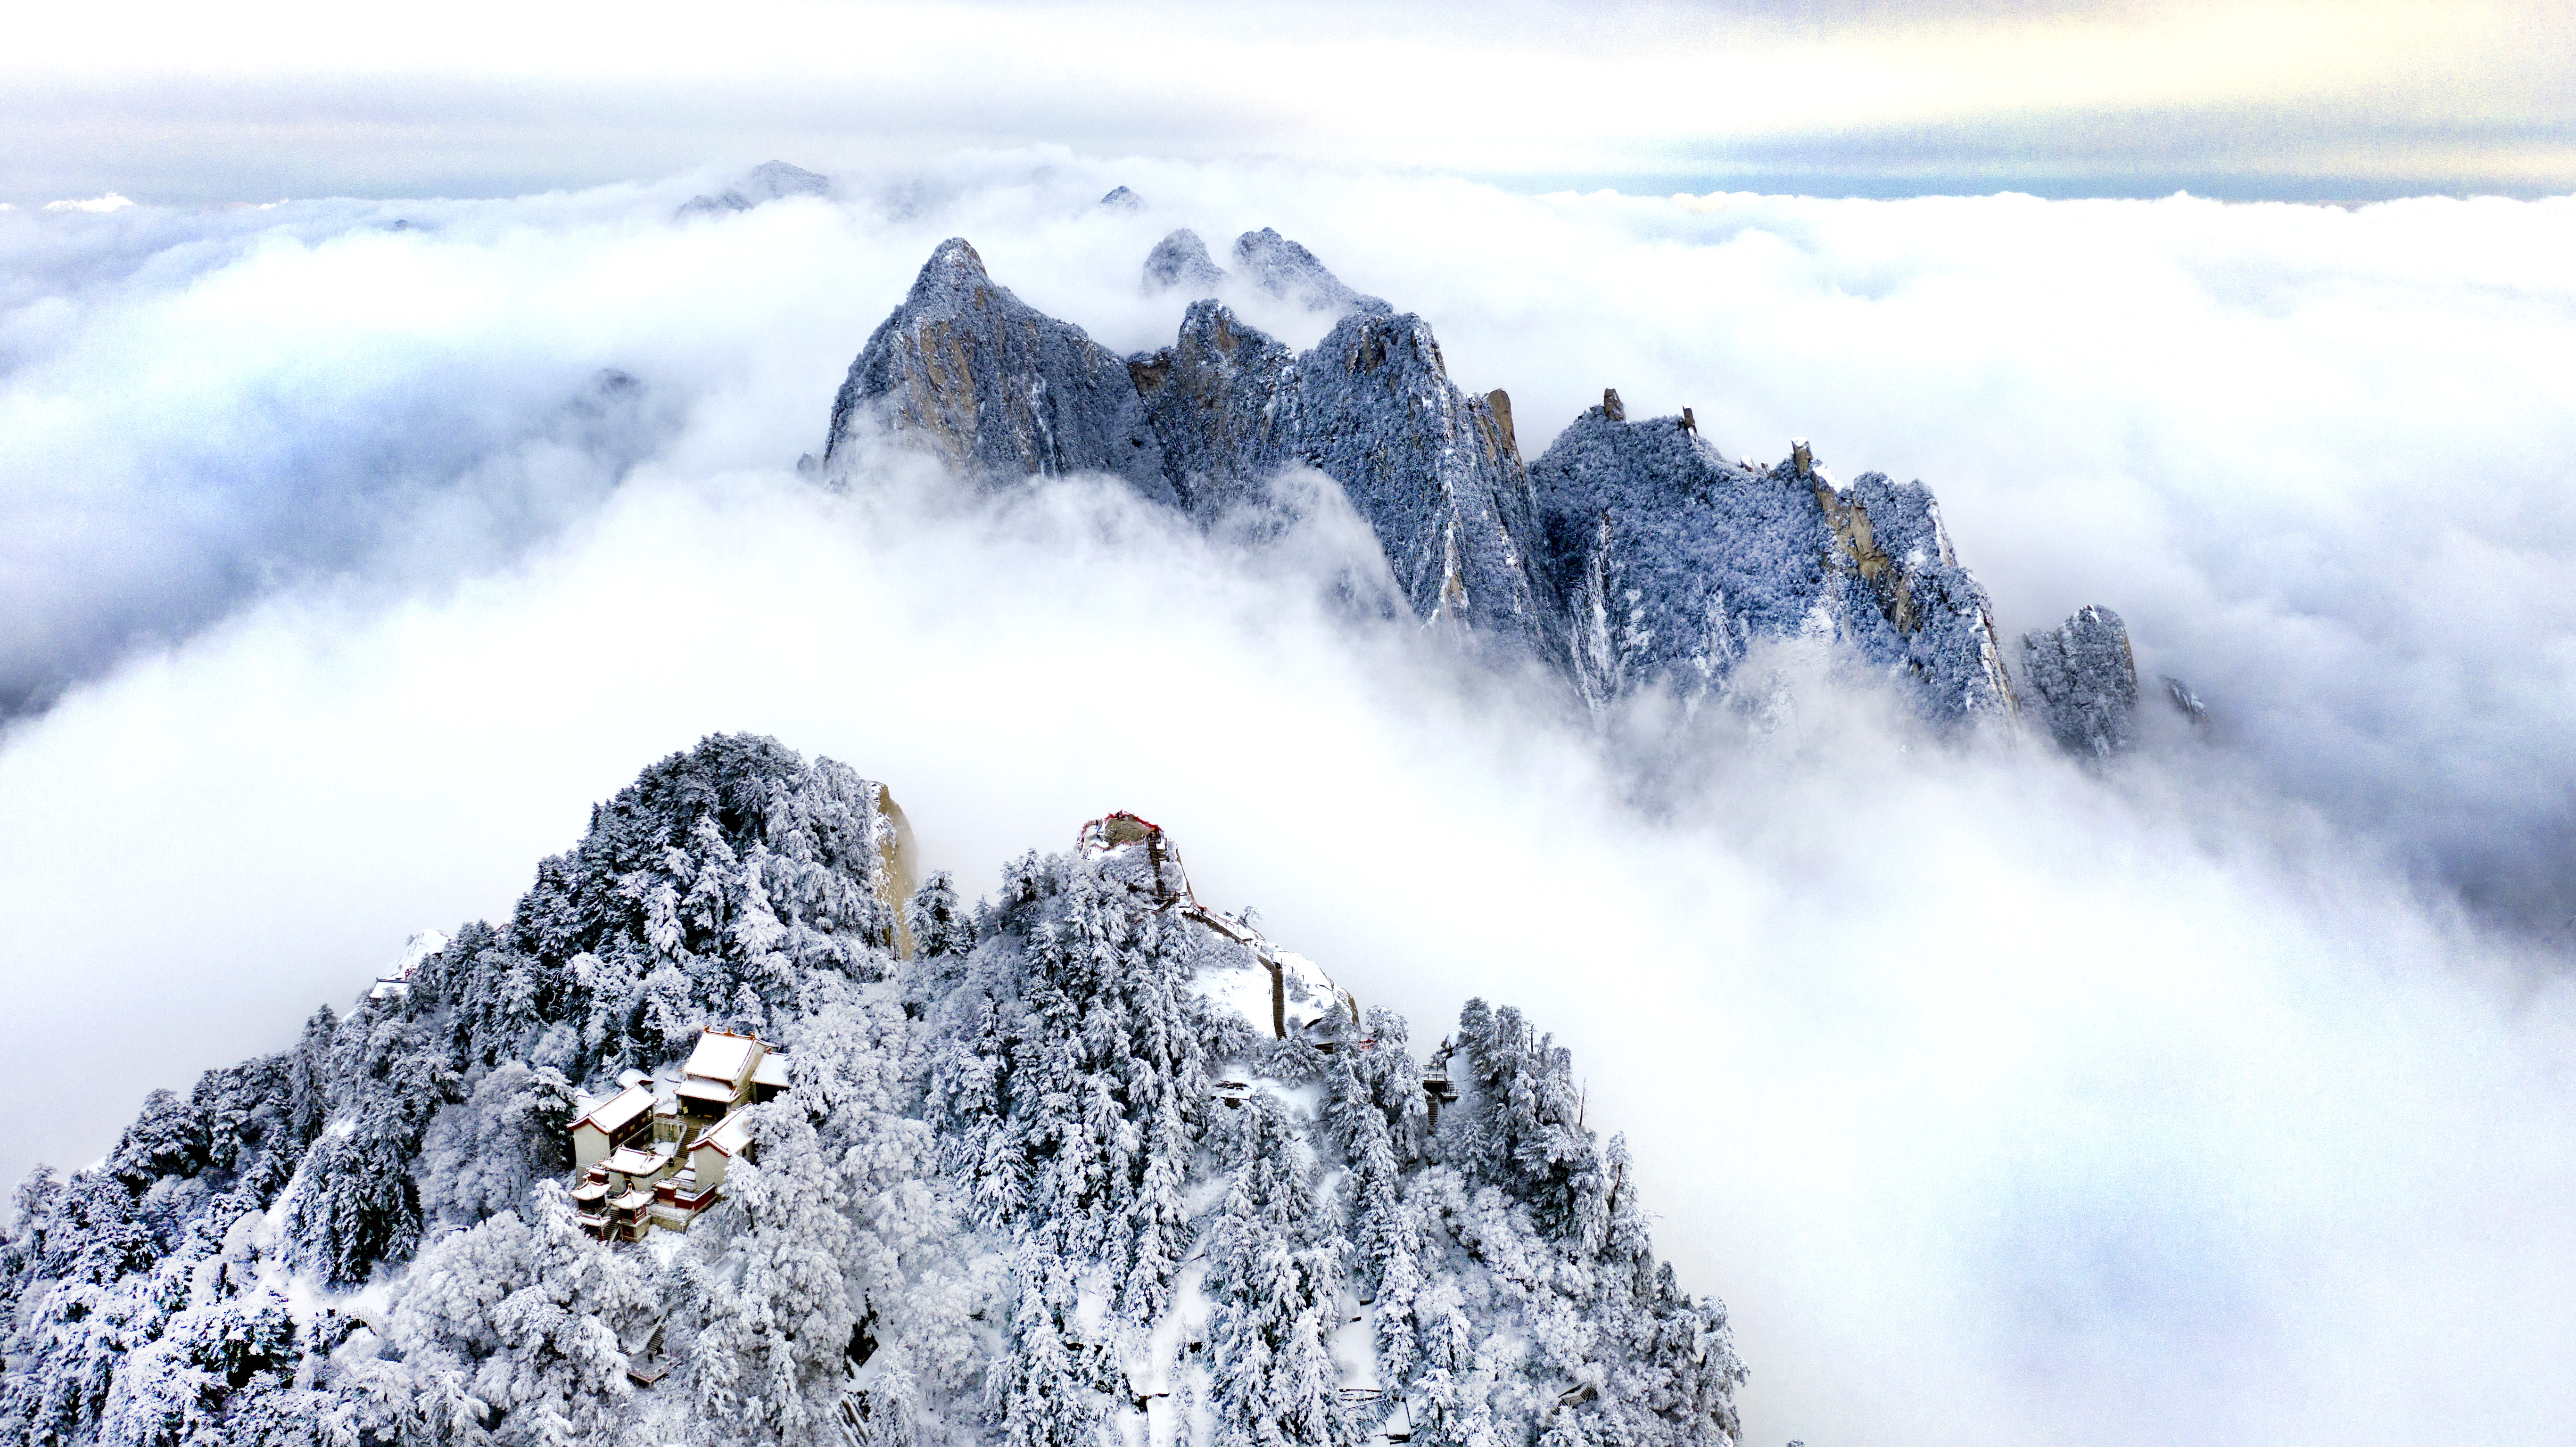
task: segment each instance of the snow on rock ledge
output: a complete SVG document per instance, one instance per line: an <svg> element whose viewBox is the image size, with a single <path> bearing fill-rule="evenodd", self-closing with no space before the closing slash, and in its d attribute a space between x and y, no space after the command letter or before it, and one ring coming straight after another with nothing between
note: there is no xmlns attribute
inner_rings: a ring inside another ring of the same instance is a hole
<svg viewBox="0 0 2576 1447"><path fill-rule="evenodd" d="M1208 952L1193 985L1194 992L1233 1009L1259 1032L1275 1039L1299 1038L1318 1043L1337 1042L1344 1028L1358 1024L1357 1004L1314 961L1276 946L1240 917L1199 904L1192 893L1177 848L1160 827L1131 813L1117 812L1086 823L1078 834L1077 854L1100 863L1104 873L1206 931L1218 947Z"/></svg>

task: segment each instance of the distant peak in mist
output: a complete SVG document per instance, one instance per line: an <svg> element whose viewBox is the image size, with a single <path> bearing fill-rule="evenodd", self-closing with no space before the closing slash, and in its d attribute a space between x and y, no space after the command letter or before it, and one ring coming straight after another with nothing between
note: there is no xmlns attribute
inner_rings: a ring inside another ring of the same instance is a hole
<svg viewBox="0 0 2576 1447"><path fill-rule="evenodd" d="M677 209L676 219L746 212L768 202L794 196L827 196L830 192L829 178L780 160L771 160L753 168L720 193L696 195Z"/></svg>

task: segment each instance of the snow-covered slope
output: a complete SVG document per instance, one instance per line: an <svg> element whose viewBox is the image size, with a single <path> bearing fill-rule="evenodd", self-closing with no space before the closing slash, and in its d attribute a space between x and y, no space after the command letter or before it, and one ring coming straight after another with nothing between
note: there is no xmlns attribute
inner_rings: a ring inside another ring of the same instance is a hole
<svg viewBox="0 0 2576 1447"><path fill-rule="evenodd" d="M901 820L880 786L762 739L721 736L645 770L538 879L505 924L466 924L397 991L312 1016L297 1047L159 1094L100 1166L28 1180L0 1250L0 1440L31 1443L800 1442L1078 1444L1729 1443L1740 1367L1720 1304L1686 1294L1653 1254L1622 1146L1584 1128L1569 1058L1512 1011L1472 1001L1426 1069L1400 1017L1359 1006L1321 970L1192 898L1173 843L1132 815L1097 820L1071 853L1016 859L972 907L941 874L900 895ZM671 1061L707 1023L761 1036L786 1049L787 1094L743 1112L757 1145L688 1233L609 1246L580 1230L564 1187L576 1100Z"/></svg>

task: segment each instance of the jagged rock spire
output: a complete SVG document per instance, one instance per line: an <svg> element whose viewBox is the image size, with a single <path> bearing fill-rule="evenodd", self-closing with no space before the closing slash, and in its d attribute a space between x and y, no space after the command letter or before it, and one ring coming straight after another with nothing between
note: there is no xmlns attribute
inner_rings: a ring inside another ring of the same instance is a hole
<svg viewBox="0 0 2576 1447"><path fill-rule="evenodd" d="M1076 327L1033 310L990 278L976 249L963 238L950 238L934 249L902 305L872 334L836 399L824 464L827 477L848 449L875 431L932 451L964 474L988 480L1092 471L1116 474L1159 501L1177 502L1162 478L1161 455L1123 362Z"/></svg>
<svg viewBox="0 0 2576 1447"><path fill-rule="evenodd" d="M1928 489L1871 473L1836 489L1801 440L1788 461L1765 471L1724 460L1683 416L1627 421L1615 389L1578 418L1529 470L1543 544L1542 575L1579 691L1597 706L1646 686L1666 686L1686 698L1721 688L1758 640L1790 637L1821 617L1864 659L1909 681L1926 716L1944 723L2013 711L1985 594L1958 564Z"/></svg>
<svg viewBox="0 0 2576 1447"><path fill-rule="evenodd" d="M1131 361L1131 371L1163 447L1168 477L1195 512L1208 519L1258 497L1270 476L1291 463L1311 464L1335 479L1375 531L1405 599L1422 619L1470 625L1504 648L1555 657L1555 648L1528 563L1532 553L1526 477L1507 420L1492 397L1467 394L1450 382L1438 343L1422 318L1377 306L1347 314L1315 348L1299 354L1243 323L1222 303L1202 300L1190 309L1174 347Z"/></svg>
<svg viewBox="0 0 2576 1447"><path fill-rule="evenodd" d="M2081 757L2106 758L2136 747L2138 687L2131 647L2122 618L2110 609L2087 605L2054 630L2028 632L2021 640L2023 669L2034 696L2031 703L2061 747Z"/></svg>

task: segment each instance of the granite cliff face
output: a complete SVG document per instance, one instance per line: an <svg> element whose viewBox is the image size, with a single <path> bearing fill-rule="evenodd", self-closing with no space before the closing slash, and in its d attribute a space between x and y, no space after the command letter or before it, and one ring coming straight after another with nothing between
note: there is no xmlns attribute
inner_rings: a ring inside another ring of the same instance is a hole
<svg viewBox="0 0 2576 1447"><path fill-rule="evenodd" d="M1179 502L1163 478L1160 452L1125 363L1075 326L1041 314L992 281L971 244L953 238L936 248L905 300L872 335L837 396L823 462L827 472L850 444L872 426L887 426L934 452L960 473L989 480L1095 471L1122 476L1152 499Z"/></svg>
<svg viewBox="0 0 2576 1447"><path fill-rule="evenodd" d="M1239 267L1265 293L1348 314L1316 348L1296 354L1210 298L1193 304L1172 347L1120 360L1072 325L1038 314L989 278L971 244L955 238L938 247L903 303L870 338L837 398L824 463L828 475L855 438L880 427L986 482L1087 471L1117 474L1146 496L1211 522L1234 507L1257 502L1281 468L1303 463L1334 477L1379 536L1398 584L1419 617L1468 625L1505 650L1556 658L1561 652L1529 568L1530 497L1503 403L1455 387L1427 323L1346 288L1307 251L1270 233L1253 233L1234 247ZM1146 277L1183 285L1224 279L1194 235L1182 231L1157 247Z"/></svg>
<svg viewBox="0 0 2576 1447"><path fill-rule="evenodd" d="M1509 650L1555 658L1560 651L1530 565L1531 506L1528 479L1496 401L1464 392L1450 381L1437 343L1423 319L1375 304L1350 311L1314 349L1298 354L1241 321L1219 301L1201 300L1190 307L1174 346L1131 360L1130 375L1152 421L1168 484L1203 521L1258 498L1267 480L1284 467L1302 463L1335 478L1380 540L1398 586L1419 618L1470 625Z"/></svg>
<svg viewBox="0 0 2576 1447"><path fill-rule="evenodd" d="M1504 657L1534 659L1557 671L1596 710L1643 688L1664 688L1686 703L1725 693L1736 664L1761 640L1820 633L1841 642L1860 665L1896 679L1928 720L1945 727L2017 720L2021 708L1983 589L1960 563L1929 489L1872 472L1840 486L1800 443L1777 465L1728 459L1700 436L1691 415L1630 421L1614 390L1565 429L1535 464L1523 463L1507 394L1456 385L1428 323L1341 283L1310 251L1268 229L1237 238L1226 270L1188 229L1166 235L1144 262L1144 290L1196 292L1173 345L1120 360L1072 325L1036 313L992 281L965 240L943 242L904 302L867 342L836 402L826 467L871 429L927 449L987 485L1030 476L1103 471L1205 523L1263 500L1280 470L1303 464L1332 477L1375 531L1400 591L1425 623L1452 625ZM2050 651L2025 641L2024 656L2052 735L2078 753L2110 753L2128 746L2113 714L2135 705L2134 669L2125 695L2096 678L2092 633ZM1236 287L1340 317L1321 343L1300 353L1246 323L1219 296Z"/></svg>

